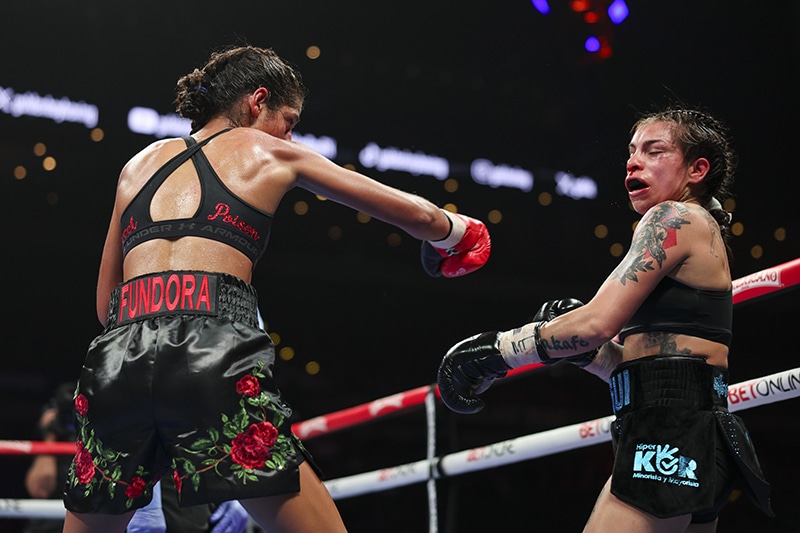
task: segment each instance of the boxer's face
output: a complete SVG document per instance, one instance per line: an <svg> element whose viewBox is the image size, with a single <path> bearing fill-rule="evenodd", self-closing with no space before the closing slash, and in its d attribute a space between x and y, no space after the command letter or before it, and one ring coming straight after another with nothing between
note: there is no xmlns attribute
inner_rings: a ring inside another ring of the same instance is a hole
<svg viewBox="0 0 800 533"><path fill-rule="evenodd" d="M658 203L669 200L686 200L689 195L689 165L684 162L683 152L673 140L673 123L660 121L644 124L636 130L629 145L629 158L626 165L626 176L625 185L635 211L641 215Z"/></svg>
<svg viewBox="0 0 800 533"><path fill-rule="evenodd" d="M258 117L257 121L259 129L273 136L286 140L292 140L292 132L294 128L300 120L300 110L291 106L284 106L275 111L265 108L263 112Z"/></svg>

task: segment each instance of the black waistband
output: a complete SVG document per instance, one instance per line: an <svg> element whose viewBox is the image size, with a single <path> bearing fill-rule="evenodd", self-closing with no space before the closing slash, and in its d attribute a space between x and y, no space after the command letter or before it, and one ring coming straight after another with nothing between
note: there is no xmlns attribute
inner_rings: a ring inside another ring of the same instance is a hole
<svg viewBox="0 0 800 533"><path fill-rule="evenodd" d="M199 315L220 317L254 326L258 326L257 295L255 289L249 284L239 278L228 274L197 271L168 271L145 275L130 279L121 284L112 292L106 329L153 317L171 315Z"/></svg>
<svg viewBox="0 0 800 533"><path fill-rule="evenodd" d="M711 410L715 408L727 408L728 378L728 369L707 364L704 358L689 356L655 356L637 359L620 364L610 376L609 385L614 413L619 416L640 408L656 406L670 406L701 410Z"/></svg>

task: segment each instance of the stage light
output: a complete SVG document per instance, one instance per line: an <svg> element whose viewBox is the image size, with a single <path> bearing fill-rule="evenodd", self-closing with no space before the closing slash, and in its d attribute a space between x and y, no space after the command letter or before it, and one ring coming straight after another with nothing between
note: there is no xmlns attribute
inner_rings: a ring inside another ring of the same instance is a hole
<svg viewBox="0 0 800 533"><path fill-rule="evenodd" d="M452 178L450 178L444 181L444 188L447 192L451 192L452 193L457 191L459 187L459 184L457 180Z"/></svg>
<svg viewBox="0 0 800 533"><path fill-rule="evenodd" d="M401 245L402 243L402 238L398 233L394 232L391 232L387 237L387 244L391 247L397 247Z"/></svg>
<svg viewBox="0 0 800 533"><path fill-rule="evenodd" d="M328 229L328 235L329 239L334 240L339 240L342 238L343 232L340 226L333 226Z"/></svg>
<svg viewBox="0 0 800 533"><path fill-rule="evenodd" d="M547 192L543 192L538 195L537 200L541 206L548 206L552 203L553 199L552 195Z"/></svg>
<svg viewBox="0 0 800 533"><path fill-rule="evenodd" d="M609 7L607 12L611 21L615 24L621 24L627 17L629 13L629 9L624 0L614 0Z"/></svg>
<svg viewBox="0 0 800 533"><path fill-rule="evenodd" d="M310 375L317 375L320 371L321 368L319 363L315 361L309 361L305 366L305 371Z"/></svg>
<svg viewBox="0 0 800 533"><path fill-rule="evenodd" d="M571 3L571 9L576 12L581 13L579 12L584 12L590 9L590 5L588 0L573 0Z"/></svg>
<svg viewBox="0 0 800 533"><path fill-rule="evenodd" d="M594 233L595 237L599 239L603 239L607 237L608 235L608 228L605 224L600 224L595 227Z"/></svg>
<svg viewBox="0 0 800 533"><path fill-rule="evenodd" d="M321 50L318 46L312 45L307 48L306 52L306 56L310 59L314 60L319 58L321 54Z"/></svg>
<svg viewBox="0 0 800 533"><path fill-rule="evenodd" d="M295 352L293 348L287 346L280 349L279 354L280 358L285 361L287 361L292 360L295 356Z"/></svg>
<svg viewBox="0 0 800 533"><path fill-rule="evenodd" d="M304 201L299 201L294 204L293 209L294 213L298 215L306 215L309 210L308 204Z"/></svg>
<svg viewBox="0 0 800 533"><path fill-rule="evenodd" d="M544 15L548 15L550 12L550 7L547 0L532 0L533 5L538 11Z"/></svg>

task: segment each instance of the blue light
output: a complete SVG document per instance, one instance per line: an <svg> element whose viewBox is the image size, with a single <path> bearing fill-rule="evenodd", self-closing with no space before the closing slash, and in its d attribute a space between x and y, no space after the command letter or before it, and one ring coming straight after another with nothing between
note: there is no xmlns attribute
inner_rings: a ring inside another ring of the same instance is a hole
<svg viewBox="0 0 800 533"><path fill-rule="evenodd" d="M587 38L584 45L587 51L593 53L599 51L600 47L600 42L597 37L592 36Z"/></svg>
<svg viewBox="0 0 800 533"><path fill-rule="evenodd" d="M608 9L608 14L611 21L615 24L621 24L629 14L629 10L624 0L614 0Z"/></svg>
<svg viewBox="0 0 800 533"><path fill-rule="evenodd" d="M550 8L547 0L531 0L533 5L541 14L546 15L550 13Z"/></svg>

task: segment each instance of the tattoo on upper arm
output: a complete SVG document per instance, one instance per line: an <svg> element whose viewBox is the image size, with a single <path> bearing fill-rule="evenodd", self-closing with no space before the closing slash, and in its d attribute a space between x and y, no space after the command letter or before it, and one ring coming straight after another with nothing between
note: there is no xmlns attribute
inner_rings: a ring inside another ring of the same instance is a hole
<svg viewBox="0 0 800 533"><path fill-rule="evenodd" d="M659 351L658 355L689 355L693 352L687 348L679 349L676 340L677 334L657 332L651 332L646 334L645 344L645 348L659 347Z"/></svg>
<svg viewBox="0 0 800 533"><path fill-rule="evenodd" d="M655 270L654 261L660 269L666 257L666 249L675 246L677 242L677 231L684 225L691 224L687 218L689 211L681 203L667 202L660 205L643 220L638 227L626 259L613 271L612 276L618 278L624 286L627 281L638 282L638 273Z"/></svg>

